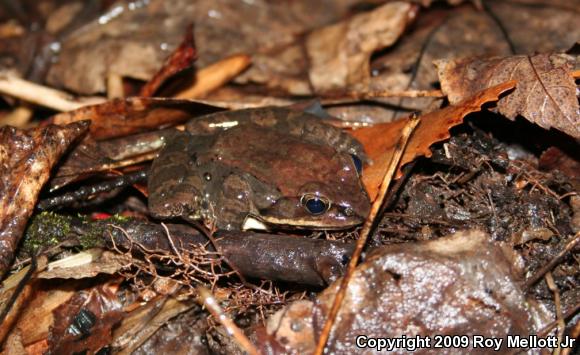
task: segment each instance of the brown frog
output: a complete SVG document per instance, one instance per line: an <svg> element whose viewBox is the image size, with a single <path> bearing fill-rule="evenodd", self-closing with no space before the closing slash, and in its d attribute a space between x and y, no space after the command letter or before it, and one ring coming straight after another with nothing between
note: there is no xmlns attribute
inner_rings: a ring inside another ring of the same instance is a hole
<svg viewBox="0 0 580 355"><path fill-rule="evenodd" d="M213 220L219 229L266 229L270 226L317 229L341 229L360 224L369 212L370 202L358 175L361 164L366 158L361 144L340 129L326 124L318 116L285 108L259 108L212 114L191 120L186 126L186 132L175 132L153 163L148 181L150 213L157 218L170 218L179 217L189 220Z"/></svg>

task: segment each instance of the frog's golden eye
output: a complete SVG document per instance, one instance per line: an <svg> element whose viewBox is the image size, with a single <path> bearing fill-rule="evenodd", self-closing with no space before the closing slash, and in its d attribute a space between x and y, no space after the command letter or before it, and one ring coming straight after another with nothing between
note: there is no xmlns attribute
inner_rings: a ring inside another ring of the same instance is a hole
<svg viewBox="0 0 580 355"><path fill-rule="evenodd" d="M301 198L301 203L310 214L315 215L319 215L325 213L330 207L330 201L324 197L311 194L304 194Z"/></svg>

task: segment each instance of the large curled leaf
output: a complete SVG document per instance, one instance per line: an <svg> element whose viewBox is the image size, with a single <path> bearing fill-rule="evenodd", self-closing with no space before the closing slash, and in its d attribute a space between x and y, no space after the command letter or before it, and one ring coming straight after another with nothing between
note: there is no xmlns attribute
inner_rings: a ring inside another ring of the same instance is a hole
<svg viewBox="0 0 580 355"><path fill-rule="evenodd" d="M546 129L554 127L576 138L580 138L580 113L574 80L571 73L575 61L573 57L563 54L541 54L533 56L524 55L498 58L483 59L473 58L454 60L441 60L436 62L438 69L443 91L447 94L450 102L455 103L463 100L478 91L508 80L518 80L517 89L510 95L500 100L498 107L500 112L511 119L520 115Z"/></svg>
<svg viewBox="0 0 580 355"><path fill-rule="evenodd" d="M42 187L49 177L52 168L69 146L73 142L87 131L89 123L86 121L82 121L63 126L52 125L27 131L18 130L12 127L4 127L0 129L0 276L10 268L15 250L20 240L29 217L32 213L38 195Z"/></svg>

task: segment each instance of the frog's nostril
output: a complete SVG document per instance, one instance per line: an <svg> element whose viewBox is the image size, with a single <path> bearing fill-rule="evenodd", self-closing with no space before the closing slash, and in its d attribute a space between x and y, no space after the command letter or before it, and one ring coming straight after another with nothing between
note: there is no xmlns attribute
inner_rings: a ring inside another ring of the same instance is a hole
<svg viewBox="0 0 580 355"><path fill-rule="evenodd" d="M354 215L354 211L352 207L348 206L346 207L344 207L343 210L344 215L348 216L349 217Z"/></svg>

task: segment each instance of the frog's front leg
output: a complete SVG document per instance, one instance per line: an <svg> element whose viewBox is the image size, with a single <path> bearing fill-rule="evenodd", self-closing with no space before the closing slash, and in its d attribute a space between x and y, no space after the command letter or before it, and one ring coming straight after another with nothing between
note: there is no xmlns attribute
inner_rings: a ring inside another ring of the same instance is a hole
<svg viewBox="0 0 580 355"><path fill-rule="evenodd" d="M181 217L192 219L198 219L202 217L199 213L202 201L200 199L203 182L201 177L193 172L195 165L195 155L192 151L191 144L191 137L188 133L176 132L168 141L166 145L152 164L148 180L148 189L149 193L148 204L150 213L153 217L163 219Z"/></svg>

